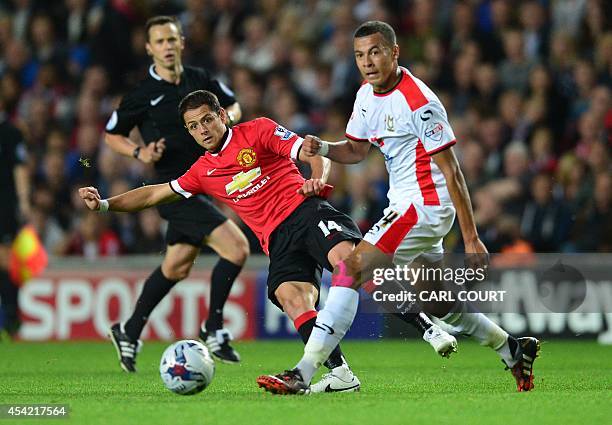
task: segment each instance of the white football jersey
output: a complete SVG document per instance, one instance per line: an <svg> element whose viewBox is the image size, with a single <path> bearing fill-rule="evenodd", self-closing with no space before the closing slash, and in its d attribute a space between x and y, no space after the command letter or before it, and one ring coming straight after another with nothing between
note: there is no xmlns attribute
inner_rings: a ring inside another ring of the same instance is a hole
<svg viewBox="0 0 612 425"><path fill-rule="evenodd" d="M407 69L400 67L402 77L395 87L385 93L374 93L373 88L370 84L363 84L357 93L353 111L346 129L346 137L355 141L368 142L378 147L384 156L389 178L390 188L387 196L391 205L414 203L425 205L452 205L444 176L430 156L435 153L447 148L455 143L455 137L448 121L446 112L439 99L423 82L412 75Z"/></svg>

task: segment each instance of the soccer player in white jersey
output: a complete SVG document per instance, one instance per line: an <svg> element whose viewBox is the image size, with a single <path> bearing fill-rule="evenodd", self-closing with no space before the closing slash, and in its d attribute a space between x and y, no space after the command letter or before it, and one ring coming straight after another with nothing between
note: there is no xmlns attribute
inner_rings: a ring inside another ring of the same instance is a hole
<svg viewBox="0 0 612 425"><path fill-rule="evenodd" d="M321 155L344 164L357 163L364 159L372 145L378 147L384 156L390 182L389 205L380 221L373 226L351 255L335 267L330 291L324 309L318 314L316 323L301 360L294 369L267 378L276 380L275 391L287 394L304 394L316 370L346 333L355 316L359 297L357 290L370 276L362 271L372 269L380 257L393 256L396 263L409 263L416 259L432 263L441 260L443 251L442 242L457 214L465 246L473 267L484 267L488 260L488 253L477 232L467 186L452 148L456 141L445 110L437 96L422 82L398 64L399 51L394 31L387 23L371 20L361 25L354 34L354 51L356 62L364 81L356 96L353 111L346 130L346 141L329 143L308 135L301 148L306 155ZM514 375L519 392L533 389L532 365L539 351L539 341L533 337L514 338L484 315L464 303L436 302L423 305L425 311L439 318L459 331L494 349ZM278 391L280 383L285 391Z"/></svg>

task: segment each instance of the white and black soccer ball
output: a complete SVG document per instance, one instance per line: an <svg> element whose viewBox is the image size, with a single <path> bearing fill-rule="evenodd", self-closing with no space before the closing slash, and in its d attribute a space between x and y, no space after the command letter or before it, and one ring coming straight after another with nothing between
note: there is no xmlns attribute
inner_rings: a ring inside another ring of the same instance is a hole
<svg viewBox="0 0 612 425"><path fill-rule="evenodd" d="M215 367L214 361L211 357L206 346L200 342L193 340L183 340L170 345L163 353L160 364L160 373L162 380L167 388L172 392L183 395L190 395L198 393L205 389L212 381L214 375Z"/></svg>

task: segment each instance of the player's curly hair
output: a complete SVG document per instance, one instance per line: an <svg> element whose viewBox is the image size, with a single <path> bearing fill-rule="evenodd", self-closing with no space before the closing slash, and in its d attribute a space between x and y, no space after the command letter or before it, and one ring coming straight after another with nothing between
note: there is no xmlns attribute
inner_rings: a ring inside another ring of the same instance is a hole
<svg viewBox="0 0 612 425"><path fill-rule="evenodd" d="M380 21L367 21L359 26L354 33L353 38L358 38L380 33L385 41L391 48L397 44L396 34L392 27L388 24L384 22Z"/></svg>
<svg viewBox="0 0 612 425"><path fill-rule="evenodd" d="M183 35L182 26L178 18L174 16L163 15L159 15L151 18L146 21L145 26L145 31L148 42L149 40L149 30L154 26L160 25L164 25L169 23L173 24L177 27L178 31L181 36Z"/></svg>
<svg viewBox="0 0 612 425"><path fill-rule="evenodd" d="M186 111L198 108L206 104L211 110L217 114L220 114L221 106L216 95L211 92L204 90L196 90L186 95L179 104L179 112L181 120L184 120L184 115Z"/></svg>

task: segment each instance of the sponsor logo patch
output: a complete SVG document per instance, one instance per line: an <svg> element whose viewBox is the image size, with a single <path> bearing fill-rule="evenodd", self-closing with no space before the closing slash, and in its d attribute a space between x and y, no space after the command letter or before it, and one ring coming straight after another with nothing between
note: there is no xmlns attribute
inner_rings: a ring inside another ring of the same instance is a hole
<svg viewBox="0 0 612 425"><path fill-rule="evenodd" d="M261 176L261 168L257 167L248 171L243 171L237 174L232 177L232 181L225 186L227 195L230 195L238 191L241 192L252 186L254 180Z"/></svg>
<svg viewBox="0 0 612 425"><path fill-rule="evenodd" d="M422 113L420 115L420 119L423 121L428 121L433 115L433 113L429 108Z"/></svg>
<svg viewBox="0 0 612 425"><path fill-rule="evenodd" d="M443 133L444 129L444 126L440 123L433 123L426 127L425 132L425 137L438 142L442 140Z"/></svg>
<svg viewBox="0 0 612 425"><path fill-rule="evenodd" d="M164 95L160 95L159 97L150 100L150 104L151 106L155 106L166 96Z"/></svg>
<svg viewBox="0 0 612 425"><path fill-rule="evenodd" d="M285 141L291 138L294 134L294 133L288 130L281 126L278 126L275 130L274 135L279 137L282 139L281 140Z"/></svg>

